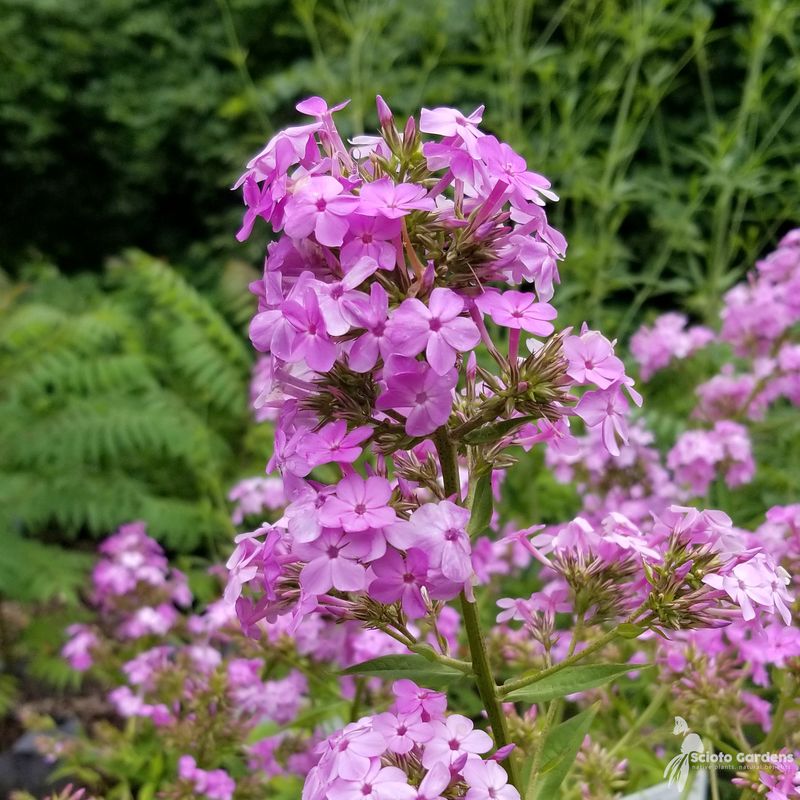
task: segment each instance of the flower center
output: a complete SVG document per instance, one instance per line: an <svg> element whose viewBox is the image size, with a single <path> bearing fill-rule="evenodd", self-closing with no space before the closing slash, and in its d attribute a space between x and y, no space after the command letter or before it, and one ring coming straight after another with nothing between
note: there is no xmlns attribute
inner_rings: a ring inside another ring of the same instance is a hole
<svg viewBox="0 0 800 800"><path fill-rule="evenodd" d="M316 207L319 212L325 211L326 207L326 201L322 198L321 198L316 201Z"/></svg>
<svg viewBox="0 0 800 800"><path fill-rule="evenodd" d="M331 544L326 551L328 556L331 560L338 558L339 548ZM347 742L343 742L340 746L340 749L346 749L347 745Z"/></svg>
<svg viewBox="0 0 800 800"><path fill-rule="evenodd" d="M442 327L442 322L437 318L432 318L429 323L430 330L434 332L438 332Z"/></svg>
<svg viewBox="0 0 800 800"><path fill-rule="evenodd" d="M445 533L445 539L451 542L457 540L460 536L460 532L458 529L454 529L450 528Z"/></svg>
<svg viewBox="0 0 800 800"><path fill-rule="evenodd" d="M361 239L364 244L368 244L372 243L373 239L373 235L370 233L364 233L361 238Z"/></svg>
<svg viewBox="0 0 800 800"><path fill-rule="evenodd" d="M363 515L365 514L367 509L366 508L365 504L361 503L358 503L354 508L354 512L358 515Z"/></svg>
<svg viewBox="0 0 800 800"><path fill-rule="evenodd" d="M448 742L449 746L449 748L453 751L458 751L460 748L460 743L457 739L453 739Z"/></svg>
<svg viewBox="0 0 800 800"><path fill-rule="evenodd" d="M415 582L415 577L413 573L407 572L403 575L403 581L408 584L411 584Z"/></svg>
<svg viewBox="0 0 800 800"><path fill-rule="evenodd" d="M422 392L418 392L415 398L416 403L420 404L424 404L428 399L428 394L424 391L420 391Z"/></svg>

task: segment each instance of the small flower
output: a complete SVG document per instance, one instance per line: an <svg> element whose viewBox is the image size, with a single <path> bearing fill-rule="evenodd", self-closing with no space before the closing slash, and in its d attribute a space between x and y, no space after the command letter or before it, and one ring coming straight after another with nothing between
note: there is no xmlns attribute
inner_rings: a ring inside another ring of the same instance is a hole
<svg viewBox="0 0 800 800"><path fill-rule="evenodd" d="M426 197L427 193L425 187L410 183L395 184L389 177L365 184L360 191L358 212L369 217L379 215L387 219L398 219L416 210L426 210L431 211L435 209L435 204L433 200Z"/></svg>
<svg viewBox="0 0 800 800"><path fill-rule="evenodd" d="M508 784L508 776L504 769L497 763L491 760L485 761L478 759L468 760L463 770L464 779L469 787L464 800L520 800L520 795L516 788Z"/></svg>
<svg viewBox="0 0 800 800"><path fill-rule="evenodd" d="M480 334L474 322L468 318L460 316L464 308L464 301L450 289L436 288L432 292L427 306L415 298L406 299L392 316L387 334L391 341L395 353L405 356L415 356L424 351L428 362L438 375L445 375L454 365L457 353L468 351L477 345L480 340Z"/></svg>
<svg viewBox="0 0 800 800"><path fill-rule="evenodd" d="M379 410L393 409L406 416L405 430L411 436L423 436L431 433L446 422L449 417L453 402L453 390L457 384L458 376L456 369L449 369L444 375L440 375L428 365L423 362L392 356L384 369L385 389L377 399L376 406Z"/></svg>
<svg viewBox="0 0 800 800"><path fill-rule="evenodd" d="M550 321L556 318L557 312L550 304L537 302L535 295L511 290L502 293L494 292L485 292L474 301L482 313L488 313L496 324L515 330L524 330L536 336L548 336L553 333L554 327Z"/></svg>
<svg viewBox="0 0 800 800"><path fill-rule="evenodd" d="M379 560L372 564L372 569L376 577L369 586L369 595L380 602L387 603L401 602L403 609L410 618L417 619L426 615L427 608L421 589L425 584L428 571L428 559L424 550L413 547L408 550L404 559L397 550L391 549Z"/></svg>
<svg viewBox="0 0 800 800"><path fill-rule="evenodd" d="M320 520L324 526L333 527L341 526L346 531L355 532L364 531L371 528L382 528L394 522L396 518L395 512L388 504L392 490L388 480L374 475L366 479L352 474L338 483L335 494L328 496L319 512Z"/></svg>
<svg viewBox="0 0 800 800"><path fill-rule="evenodd" d="M329 176L313 176L297 187L286 208L284 229L288 235L295 239L302 239L309 236L313 233L320 244L331 247L341 245L349 227L347 218L359 206L359 199L353 195L346 193L343 186L336 178Z"/></svg>
<svg viewBox="0 0 800 800"><path fill-rule="evenodd" d="M433 737L425 746L422 761L425 768L431 768L435 763L442 762L452 765L461 755L481 754L489 751L492 746L492 741L488 734L481 730L475 730L471 720L463 716L454 714L441 721L431 722Z"/></svg>

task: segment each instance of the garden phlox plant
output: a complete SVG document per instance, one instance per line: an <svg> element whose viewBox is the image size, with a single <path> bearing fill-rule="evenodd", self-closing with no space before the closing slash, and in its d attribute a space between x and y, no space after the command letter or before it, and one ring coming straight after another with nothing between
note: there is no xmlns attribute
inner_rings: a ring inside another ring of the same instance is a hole
<svg viewBox="0 0 800 800"><path fill-rule="evenodd" d="M642 400L610 340L596 330L560 328L554 298L567 243L548 222L546 204L558 200L549 183L506 144L481 130L482 107L467 115L451 108L426 109L399 127L384 100L377 98L380 134L343 141L333 117L341 108L314 96L296 107L309 121L278 133L249 163L239 182L246 206L240 240L269 228L278 236L268 244L263 277L251 287L259 300L249 335L260 357L256 408L275 423L275 444L267 470L280 470L287 504L279 519L237 537L225 593L247 635L259 639L278 623L291 635L316 618L324 625L353 624L376 635L369 659L346 670L360 693L369 692L371 675L394 680L395 705L353 720L319 744L303 790L303 800L501 798L552 796L567 771L553 768L554 751L572 761L598 709L595 705L562 722L564 697L641 669L654 649L670 671L691 647L757 644L791 629L790 653L798 642L791 612L794 596L782 546L737 528L724 512L685 506L686 483L699 492L712 477L696 460L698 442L680 441L664 465L652 451L645 426L628 418ZM554 470L566 476L586 466L598 476L643 463L642 492L609 482L579 517L564 524L514 529L502 524L492 507L504 475L520 451L541 447ZM748 481L753 469L746 432L739 422L719 419L713 429L712 469L723 464L732 483ZM768 329L735 311L722 327L729 338L788 364L792 353L770 348L796 318L794 307ZM635 349L653 370L704 345L714 334L668 321L681 346L659 350L661 336L641 334ZM760 286L727 297L729 306L774 302L791 269L779 258ZM530 567L537 588L529 597L493 597L492 576ZM454 683L471 686L483 713L446 713L446 698L432 690ZM495 625L487 630L479 604L499 603ZM743 696L747 714L764 716L764 706ZM604 759L612 782L619 775L619 760ZM773 652L760 657L763 668L783 658ZM606 663L609 650L622 664Z"/></svg>

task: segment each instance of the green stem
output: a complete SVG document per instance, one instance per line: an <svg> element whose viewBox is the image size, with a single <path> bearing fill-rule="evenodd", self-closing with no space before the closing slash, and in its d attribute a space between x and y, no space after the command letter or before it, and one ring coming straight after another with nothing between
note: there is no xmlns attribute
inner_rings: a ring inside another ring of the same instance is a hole
<svg viewBox="0 0 800 800"><path fill-rule="evenodd" d="M501 748L509 744L509 735L501 701L498 695L478 617L476 604L468 600L463 591L460 598L462 610L476 683L491 726L497 748ZM519 785L514 763L510 757L503 762L511 783L519 789Z"/></svg>
<svg viewBox="0 0 800 800"><path fill-rule="evenodd" d="M463 590L460 597L462 611L476 684L490 723L497 748L501 748L510 743L506 720L489 661L484 639L480 626L476 604L468 599ZM434 440L439 458L446 495L460 499L460 485L456 452L446 427L442 426L435 433ZM509 756L503 763L511 784L519 789L519 783L514 762Z"/></svg>
<svg viewBox="0 0 800 800"><path fill-rule="evenodd" d="M533 684L570 666L580 661L584 658L600 649L618 637L618 625L601 637L590 644L583 650L567 658L558 664L532 674L524 675L515 680L508 681L496 690L500 697L504 697L514 690Z"/></svg>
<svg viewBox="0 0 800 800"><path fill-rule="evenodd" d="M770 752L772 748L777 744L783 728L783 720L787 711L797 696L797 688L795 682L791 676L787 676L786 682L781 693L777 706L773 715L772 723L772 727L768 735L759 746L760 752Z"/></svg>

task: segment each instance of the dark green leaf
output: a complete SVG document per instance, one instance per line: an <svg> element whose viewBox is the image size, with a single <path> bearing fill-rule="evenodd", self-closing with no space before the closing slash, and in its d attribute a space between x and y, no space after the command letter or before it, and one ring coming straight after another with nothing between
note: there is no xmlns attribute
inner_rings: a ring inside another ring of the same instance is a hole
<svg viewBox="0 0 800 800"><path fill-rule="evenodd" d="M573 693L583 691L601 686L631 671L649 669L653 665L619 664L589 664L568 667L529 685L515 690L506 695L505 699L509 701L519 701L537 703L559 698Z"/></svg>
<svg viewBox="0 0 800 800"><path fill-rule="evenodd" d="M594 704L592 707L567 720L549 731L542 745L543 750L540 765L539 776L535 784L534 800L550 800L557 796L557 790L567 775L596 714L599 704Z"/></svg>
<svg viewBox="0 0 800 800"><path fill-rule="evenodd" d="M646 629L646 627L632 623L621 623L616 629L619 636L628 639L637 639Z"/></svg>
<svg viewBox="0 0 800 800"><path fill-rule="evenodd" d="M470 509L471 515L467 531L472 538L480 535L487 528L491 521L493 510L492 477L492 473L491 469L478 477L475 486Z"/></svg>
<svg viewBox="0 0 800 800"><path fill-rule="evenodd" d="M341 674L348 675L366 675L378 677L388 680L408 679L430 688L440 688L456 681L463 677L463 673L451 667L429 661L421 655L388 655L357 664L344 670Z"/></svg>

